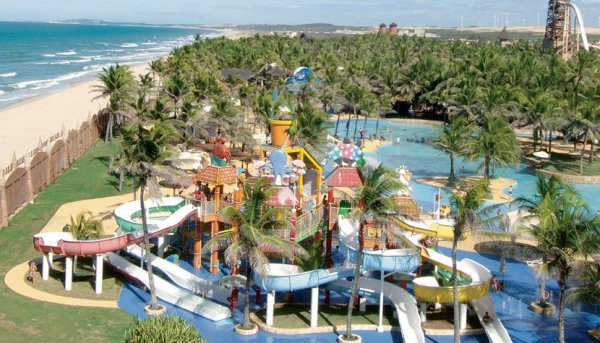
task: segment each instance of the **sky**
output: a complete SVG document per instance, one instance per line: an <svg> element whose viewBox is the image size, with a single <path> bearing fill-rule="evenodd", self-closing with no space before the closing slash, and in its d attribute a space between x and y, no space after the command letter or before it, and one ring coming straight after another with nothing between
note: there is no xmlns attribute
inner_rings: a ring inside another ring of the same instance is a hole
<svg viewBox="0 0 600 343"><path fill-rule="evenodd" d="M493 26L496 16L498 25L504 25L508 21L509 26L522 25L544 25L548 1L537 0L325 0L121 0L1 0L0 21L42 21L72 19L99 19L107 21L143 22L155 24L280 24L327 23L342 25L375 26L382 22L387 23L395 22L400 26L431 25L446 27L475 26ZM576 0L582 12L586 26L595 27L600 26L600 0Z"/></svg>

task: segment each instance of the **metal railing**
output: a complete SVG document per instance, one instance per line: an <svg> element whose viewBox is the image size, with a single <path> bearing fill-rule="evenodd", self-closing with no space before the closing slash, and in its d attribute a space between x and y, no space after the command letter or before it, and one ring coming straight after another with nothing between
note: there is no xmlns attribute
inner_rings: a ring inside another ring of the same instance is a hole
<svg viewBox="0 0 600 343"><path fill-rule="evenodd" d="M296 234L297 240L301 240L322 223L324 216L324 206L320 205L308 212L303 214L297 218L296 223Z"/></svg>

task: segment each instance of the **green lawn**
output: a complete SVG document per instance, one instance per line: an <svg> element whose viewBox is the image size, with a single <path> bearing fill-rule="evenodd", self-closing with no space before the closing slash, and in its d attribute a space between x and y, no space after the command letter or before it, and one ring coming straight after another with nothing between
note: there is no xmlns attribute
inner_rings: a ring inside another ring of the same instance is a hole
<svg viewBox="0 0 600 343"><path fill-rule="evenodd" d="M0 286L0 335L2 342L82 342L115 342L121 339L125 330L132 318L122 310L115 310L57 305L33 300L15 294L1 281ZM3 280L8 270L20 263L41 255L32 248L32 235L40 230L55 212L61 204L72 201L109 196L118 194L116 178L106 174L106 167L108 152L108 145L100 141L95 145L51 186L37 197L34 204L27 205L11 222L9 226L0 231L0 276ZM123 193L130 192L130 186L126 185Z"/></svg>
<svg viewBox="0 0 600 343"><path fill-rule="evenodd" d="M579 175L579 165L580 157L579 155L561 154L552 152L551 160L547 161L544 161L544 168L548 170L568 174L574 174ZM584 156L583 169L584 175L600 175L600 158L594 158L593 163L589 164L589 152L586 151Z"/></svg>
<svg viewBox="0 0 600 343"><path fill-rule="evenodd" d="M285 305L281 308L274 309L274 327L279 328L291 329L310 328L310 305ZM346 325L347 306L335 305L328 306L324 305L319 306L318 326ZM362 313L357 310L353 311L353 324L363 324L378 325L379 315L379 307L371 305L366 307L366 312ZM384 313L383 324L387 325L398 326L398 321L393 316L393 309L389 306L384 306ZM257 317L264 322L266 319L266 311L256 312Z"/></svg>

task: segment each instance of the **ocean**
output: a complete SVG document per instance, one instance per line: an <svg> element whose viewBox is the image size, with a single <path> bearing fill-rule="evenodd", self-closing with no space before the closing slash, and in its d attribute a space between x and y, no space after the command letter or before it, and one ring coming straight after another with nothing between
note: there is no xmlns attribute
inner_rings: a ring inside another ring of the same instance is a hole
<svg viewBox="0 0 600 343"><path fill-rule="evenodd" d="M191 42L196 33L206 37L219 35L218 31L193 28L145 26L105 24L42 23L20 22L0 22L0 109L24 99L54 91L63 88L71 83L95 77L103 68L116 63L129 65L151 61L170 52L173 48Z"/></svg>

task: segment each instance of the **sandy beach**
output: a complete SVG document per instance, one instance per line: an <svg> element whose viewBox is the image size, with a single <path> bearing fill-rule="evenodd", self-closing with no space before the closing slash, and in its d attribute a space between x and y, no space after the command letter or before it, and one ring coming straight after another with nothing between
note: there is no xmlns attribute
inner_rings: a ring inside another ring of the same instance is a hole
<svg viewBox="0 0 600 343"><path fill-rule="evenodd" d="M63 127L68 131L79 127L88 117L97 113L106 103L106 99L99 99L93 100L98 94L91 92L92 86L98 82L94 78L73 84L64 89L53 93L31 98L0 110L0 161L0 167L4 167L10 164L14 155L18 158L37 147L40 140L46 140L51 136L62 131ZM136 75L147 72L147 64L131 65L132 72Z"/></svg>

